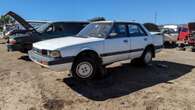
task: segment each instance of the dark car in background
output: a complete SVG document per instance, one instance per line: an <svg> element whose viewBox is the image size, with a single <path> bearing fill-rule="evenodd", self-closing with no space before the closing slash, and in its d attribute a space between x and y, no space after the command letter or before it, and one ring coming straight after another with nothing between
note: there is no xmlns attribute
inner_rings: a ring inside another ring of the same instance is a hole
<svg viewBox="0 0 195 110"><path fill-rule="evenodd" d="M14 34L10 36L9 37L7 43L7 50L10 51L16 51L27 52L27 51L32 49L32 44L35 42L41 41L43 40L55 38L69 36L76 35L81 30L88 24L90 24L87 22L81 21L75 21L57 22L50 22L45 24L41 26L37 29L33 28L33 26L32 26L22 18L13 12L9 11L6 15L10 16L23 26L25 29L25 30Z"/></svg>

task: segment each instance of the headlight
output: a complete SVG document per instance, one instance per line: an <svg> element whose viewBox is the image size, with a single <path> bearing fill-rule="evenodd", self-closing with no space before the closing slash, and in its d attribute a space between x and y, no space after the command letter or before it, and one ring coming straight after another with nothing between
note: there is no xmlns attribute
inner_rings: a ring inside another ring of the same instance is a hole
<svg viewBox="0 0 195 110"><path fill-rule="evenodd" d="M56 51L49 51L48 54L50 57L55 57L56 58L57 57L61 57L60 51L54 50Z"/></svg>

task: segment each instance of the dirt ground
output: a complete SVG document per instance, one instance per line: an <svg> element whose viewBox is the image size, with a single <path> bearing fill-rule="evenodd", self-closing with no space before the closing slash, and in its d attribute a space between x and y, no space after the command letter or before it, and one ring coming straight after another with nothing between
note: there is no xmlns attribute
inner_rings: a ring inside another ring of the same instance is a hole
<svg viewBox="0 0 195 110"><path fill-rule="evenodd" d="M152 64L146 67L135 67L127 63L117 63L108 67L108 71L109 75L105 79L93 81L86 83L82 83L75 80L68 76L68 72L54 72L39 66L28 60L28 57L24 54L16 52L12 53L6 52L5 44L1 41L0 44L0 110L195 110L195 53L178 51L174 49L166 49L159 53L152 63Z"/></svg>

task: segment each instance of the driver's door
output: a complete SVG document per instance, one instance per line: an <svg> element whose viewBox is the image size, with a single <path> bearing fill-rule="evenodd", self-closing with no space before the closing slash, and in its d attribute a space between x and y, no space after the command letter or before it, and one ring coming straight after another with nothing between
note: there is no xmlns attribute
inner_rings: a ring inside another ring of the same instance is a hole
<svg viewBox="0 0 195 110"><path fill-rule="evenodd" d="M105 38L104 45L104 53L102 55L104 63L105 64L113 63L113 62L122 60L126 60L128 59L130 54L129 55L130 47L130 39L127 32L127 25L124 23L117 23L115 24L114 25L114 26L110 35L106 40Z"/></svg>

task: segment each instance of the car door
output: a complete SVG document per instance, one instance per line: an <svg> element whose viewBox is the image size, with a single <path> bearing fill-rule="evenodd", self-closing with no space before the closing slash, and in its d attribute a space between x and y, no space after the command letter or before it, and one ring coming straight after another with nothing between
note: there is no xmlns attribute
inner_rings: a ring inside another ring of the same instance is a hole
<svg viewBox="0 0 195 110"><path fill-rule="evenodd" d="M147 35L147 34L143 28L142 29L141 25L132 23L133 24L128 24L128 30L130 38L130 42L131 52L130 57L131 59L140 57L142 54L145 48L148 44L150 40L150 39Z"/></svg>
<svg viewBox="0 0 195 110"><path fill-rule="evenodd" d="M124 23L115 23L109 37L106 40L105 38L104 47L105 45L103 57L104 63L111 63L116 61L125 60L129 58L130 42L130 37L128 36L127 29L127 25Z"/></svg>

